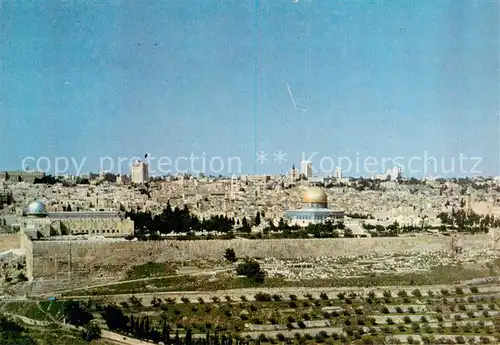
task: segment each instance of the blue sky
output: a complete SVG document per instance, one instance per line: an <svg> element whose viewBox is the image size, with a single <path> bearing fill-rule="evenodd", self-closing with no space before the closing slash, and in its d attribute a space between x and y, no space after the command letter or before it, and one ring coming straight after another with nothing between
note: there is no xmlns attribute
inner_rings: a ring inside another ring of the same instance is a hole
<svg viewBox="0 0 500 345"><path fill-rule="evenodd" d="M317 168L320 157L390 157L403 156L406 162L413 156L429 155L449 160L460 155L483 158L478 169L483 175L500 175L499 108L500 83L499 64L499 3L495 1L388 1L310 0L288 1L263 0L257 1L86 1L50 2L8 1L0 5L1 62L0 125L0 169L20 169L23 157L74 157L77 161L86 158L84 171L99 171L99 157L166 156L173 160L180 156L239 157L242 163L241 173L275 173L284 172L314 152L313 163ZM255 162L255 152L268 152L268 161L263 164ZM273 152L285 151L287 162L273 162ZM351 175L367 175L354 170ZM411 175L437 175L417 172Z"/></svg>

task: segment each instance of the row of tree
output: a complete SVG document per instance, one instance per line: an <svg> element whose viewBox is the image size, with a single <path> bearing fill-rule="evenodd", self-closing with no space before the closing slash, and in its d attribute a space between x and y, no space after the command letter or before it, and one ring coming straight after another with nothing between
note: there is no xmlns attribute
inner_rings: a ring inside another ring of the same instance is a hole
<svg viewBox="0 0 500 345"><path fill-rule="evenodd" d="M191 233L199 231L230 233L236 231L250 234L252 225L259 225L261 222L261 214L258 212L253 220L249 220L245 217L241 220L221 215L215 215L209 218L200 220L196 215L191 214L187 205L182 208L176 207L173 210L169 202L161 214L152 214L150 211L142 212L129 211L124 214L135 222L136 236L141 239L158 239L160 234L179 233Z"/></svg>
<svg viewBox="0 0 500 345"><path fill-rule="evenodd" d="M283 218L281 218L277 226L271 223L262 231L266 235L272 232L280 234L273 235L276 237L285 238L308 238L312 237L317 238L334 238L339 237L339 230L343 233L344 237L352 237L352 231L346 227L342 220L336 221L328 220L323 223L314 224L310 224L305 227L301 227L297 225L290 225L285 222Z"/></svg>
<svg viewBox="0 0 500 345"><path fill-rule="evenodd" d="M440 212L437 216L445 227L449 227L462 231L472 230L476 227L480 231L488 232L487 231L489 227L500 227L500 219L495 218L493 215L480 215L471 210L465 210L460 208L458 209L454 209L450 212Z"/></svg>
<svg viewBox="0 0 500 345"><path fill-rule="evenodd" d="M193 337L191 328L186 329L183 337L180 336L178 329L172 332L172 328L165 320L160 324L153 324L148 316L141 317L127 316L123 312L118 306L111 304L106 306L101 314L107 325L110 330L119 332L140 339L150 341L157 344L161 342L166 345L248 345L251 343L247 340L244 340L238 337L234 337L230 334L224 334L220 335L216 330L212 335L209 330L204 336L195 338ZM259 343L258 341L252 344Z"/></svg>
<svg viewBox="0 0 500 345"><path fill-rule="evenodd" d="M68 182L55 177L51 175L46 175L40 178L35 178L33 182L35 184L42 184L53 185L59 183L64 184L62 185L68 186L69 184ZM77 177L75 183L78 184L88 184L91 182L86 178ZM19 175L19 181L22 181L21 177Z"/></svg>

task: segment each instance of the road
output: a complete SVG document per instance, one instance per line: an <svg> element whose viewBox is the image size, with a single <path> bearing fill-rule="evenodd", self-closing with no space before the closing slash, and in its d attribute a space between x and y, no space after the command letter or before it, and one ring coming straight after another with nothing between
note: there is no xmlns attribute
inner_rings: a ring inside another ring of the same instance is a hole
<svg viewBox="0 0 500 345"><path fill-rule="evenodd" d="M222 301L228 296L234 301L241 301L241 296L244 296L249 301L255 300L255 294L262 292L272 295L274 294L281 295L283 300L290 300L290 295L296 295L297 299L302 300L307 299L306 294L311 294L315 299L320 298L320 294L324 292L328 295L329 299L336 299L339 292L349 293L354 292L360 295L367 296L370 291L374 291L377 297L383 297L383 291L391 291L394 298L400 290L405 290L409 296L415 288L419 290L424 297L430 289L435 294L439 294L441 289L454 290L455 285L431 285L429 286L387 286L367 288L334 287L328 288L304 288L298 287L276 288L245 288L228 290L210 291L181 291L161 292L130 294L132 293L122 294L91 296L65 296L60 299L85 300L99 298L111 301L119 302L126 301L133 296L142 299L143 305L149 305L151 301L154 297L163 299L174 298L177 303L182 303L181 298L189 298L190 302L197 303L199 298L202 298L205 303L209 303L213 302L212 298L215 297ZM480 293L488 293L500 291L500 285L487 285L478 287ZM469 293L468 288L463 287L464 293Z"/></svg>

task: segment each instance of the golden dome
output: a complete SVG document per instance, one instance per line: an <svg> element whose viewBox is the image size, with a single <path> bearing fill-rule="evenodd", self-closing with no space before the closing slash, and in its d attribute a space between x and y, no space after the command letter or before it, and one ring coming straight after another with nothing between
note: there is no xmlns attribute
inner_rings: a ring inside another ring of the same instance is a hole
<svg viewBox="0 0 500 345"><path fill-rule="evenodd" d="M327 196L323 189L319 187L309 187L305 192L303 198L303 202L306 203L316 203L327 204Z"/></svg>

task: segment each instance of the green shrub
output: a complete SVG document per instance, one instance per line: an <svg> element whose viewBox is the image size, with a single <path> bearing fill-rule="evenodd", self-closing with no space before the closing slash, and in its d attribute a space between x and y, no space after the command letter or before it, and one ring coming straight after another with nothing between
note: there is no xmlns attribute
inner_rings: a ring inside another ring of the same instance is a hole
<svg viewBox="0 0 500 345"><path fill-rule="evenodd" d="M256 301L262 302L266 302L271 301L272 298L270 294L265 293L261 292L258 292L254 297Z"/></svg>
<svg viewBox="0 0 500 345"><path fill-rule="evenodd" d="M244 263L239 264L236 269L238 275L244 275L253 280L260 283L264 281L265 276L265 272L261 269L260 264L254 260L247 259Z"/></svg>
<svg viewBox="0 0 500 345"><path fill-rule="evenodd" d="M422 297L422 294L420 290L418 289L416 289L412 291L412 295L418 298Z"/></svg>
<svg viewBox="0 0 500 345"><path fill-rule="evenodd" d="M449 294L449 290L445 289L441 289L440 291L443 296L448 296Z"/></svg>

